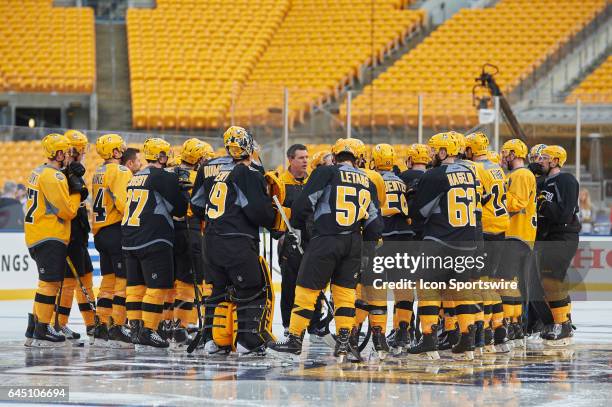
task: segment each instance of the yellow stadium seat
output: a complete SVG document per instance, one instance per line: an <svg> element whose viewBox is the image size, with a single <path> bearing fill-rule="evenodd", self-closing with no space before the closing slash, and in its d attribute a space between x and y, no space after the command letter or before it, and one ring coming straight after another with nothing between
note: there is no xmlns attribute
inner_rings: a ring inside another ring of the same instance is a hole
<svg viewBox="0 0 612 407"><path fill-rule="evenodd" d="M600 66L583 80L572 92L566 99L566 103L576 103L576 99L580 99L582 103L591 104L607 104L612 103L612 56L609 56Z"/></svg>
<svg viewBox="0 0 612 407"><path fill-rule="evenodd" d="M406 112L405 123L416 123L418 93L424 95L424 126L429 127L443 126L470 128L477 123L476 111L472 105L471 94L474 81L484 63L493 63L499 67L498 83L504 92L510 92L523 80L606 7L606 0L501 0L493 8L479 9L463 9L439 27L414 49L405 55L378 78L353 100L351 121L355 126L370 125L370 116L374 117L376 125L398 125L402 107ZM575 100L577 93L590 89L586 86L577 89L567 100ZM340 120L346 121L346 103L340 107ZM385 101L392 101L391 106Z"/></svg>

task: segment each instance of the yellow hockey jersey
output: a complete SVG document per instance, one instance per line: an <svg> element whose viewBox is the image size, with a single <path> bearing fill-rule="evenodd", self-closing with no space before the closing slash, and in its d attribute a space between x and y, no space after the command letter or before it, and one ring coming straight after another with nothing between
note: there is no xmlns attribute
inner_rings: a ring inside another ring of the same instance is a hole
<svg viewBox="0 0 612 407"><path fill-rule="evenodd" d="M93 177L92 186L93 205L92 206L92 228L94 235L102 228L116 223L121 222L126 204L127 190L127 185L132 176L131 172L127 167L114 163L108 163L98 167Z"/></svg>
<svg viewBox="0 0 612 407"><path fill-rule="evenodd" d="M387 200L385 182L381 174L374 170L368 169L362 169L366 174L375 187L379 203L379 207L381 208L385 206Z"/></svg>
<svg viewBox="0 0 612 407"><path fill-rule="evenodd" d="M500 234L507 230L509 222L509 218L505 203L506 195L506 178L502 169L499 165L487 160L482 161L476 161L477 169L482 186L482 196L481 200L483 209L482 220L483 228L483 232L489 234Z"/></svg>
<svg viewBox="0 0 612 407"><path fill-rule="evenodd" d="M32 247L45 241L56 240L67 244L70 238L71 220L76 216L80 203L80 194L69 195L68 183L63 173L51 166L45 164L35 168L28 179L27 188L27 203L24 224L26 245Z"/></svg>
<svg viewBox="0 0 612 407"><path fill-rule="evenodd" d="M525 167L521 167L514 170L509 173L507 181L506 207L509 214L509 225L506 234L506 238L512 238L521 240L533 248L537 226L536 199L536 182L535 177L531 171Z"/></svg>

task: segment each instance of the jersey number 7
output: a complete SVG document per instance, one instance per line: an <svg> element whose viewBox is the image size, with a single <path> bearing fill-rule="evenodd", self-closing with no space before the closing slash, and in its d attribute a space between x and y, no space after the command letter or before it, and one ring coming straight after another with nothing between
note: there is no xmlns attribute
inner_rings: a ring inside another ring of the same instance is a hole
<svg viewBox="0 0 612 407"><path fill-rule="evenodd" d="M126 203L126 207L122 221L122 225L125 225L137 227L140 226L140 216L147 202L149 194L149 191L144 189L128 189ZM132 212L132 203L136 203L136 204Z"/></svg>

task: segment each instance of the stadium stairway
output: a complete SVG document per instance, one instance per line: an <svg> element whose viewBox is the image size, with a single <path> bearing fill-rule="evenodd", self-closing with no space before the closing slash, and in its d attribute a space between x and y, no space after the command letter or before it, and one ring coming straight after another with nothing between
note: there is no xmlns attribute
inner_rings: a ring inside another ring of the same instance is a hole
<svg viewBox="0 0 612 407"><path fill-rule="evenodd" d="M531 106L561 102L588 74L594 71L610 54L612 47L612 3L609 3L606 9L593 21L589 24L591 27L578 34L574 39L565 56L559 59L554 66L542 75L537 81L524 95L520 95L519 88L510 99L517 102L516 106L519 110Z"/></svg>
<svg viewBox="0 0 612 407"><path fill-rule="evenodd" d="M348 95L347 91L352 91L352 98L356 97L362 93L365 86L369 84L390 67L424 40L432 30L431 26L424 25L421 30L415 32L407 39L405 43L385 55L383 61L375 66L369 66L364 69L361 76L361 81L354 81L352 86L347 86L340 94L338 99L325 103L319 108L315 108L306 118L304 122L295 126L290 136L298 142L307 143L322 143L329 142L331 135L333 139L346 136L346 122L339 121L338 114L340 105L345 102ZM396 139L392 133L389 143L400 143L404 141L400 136ZM359 137L359 133L353 133L353 137Z"/></svg>
<svg viewBox="0 0 612 407"><path fill-rule="evenodd" d="M129 73L127 51L126 28L125 23L97 23L96 26L97 70L98 122L98 129L126 130L132 128Z"/></svg>

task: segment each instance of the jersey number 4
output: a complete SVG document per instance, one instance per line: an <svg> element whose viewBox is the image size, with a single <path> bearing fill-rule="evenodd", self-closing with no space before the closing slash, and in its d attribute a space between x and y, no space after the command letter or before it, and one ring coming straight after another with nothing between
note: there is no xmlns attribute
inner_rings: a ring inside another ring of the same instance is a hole
<svg viewBox="0 0 612 407"><path fill-rule="evenodd" d="M367 210L371 202L371 195L369 190L361 189L357 195L356 187L338 185L336 192L336 221L338 225L349 227L356 223L354 222L367 218L368 214Z"/></svg>
<svg viewBox="0 0 612 407"><path fill-rule="evenodd" d="M100 223L106 221L106 209L104 205L104 188L99 188L95 197L93 203L92 209L95 215L94 220L95 223Z"/></svg>
<svg viewBox="0 0 612 407"><path fill-rule="evenodd" d="M126 207L122 221L122 225L125 225L137 227L140 226L140 216L147 202L149 194L149 191L144 189L128 189L127 194ZM132 212L132 203L136 203L136 204Z"/></svg>
<svg viewBox="0 0 612 407"><path fill-rule="evenodd" d="M449 222L453 227L476 226L475 212L476 204L476 191L472 188L456 188L449 189L448 196L448 216Z"/></svg>

